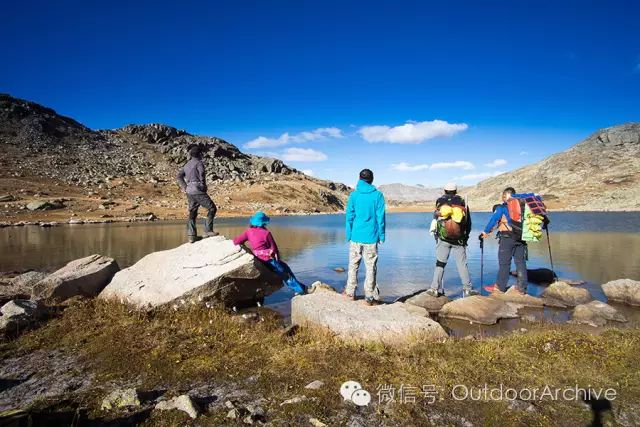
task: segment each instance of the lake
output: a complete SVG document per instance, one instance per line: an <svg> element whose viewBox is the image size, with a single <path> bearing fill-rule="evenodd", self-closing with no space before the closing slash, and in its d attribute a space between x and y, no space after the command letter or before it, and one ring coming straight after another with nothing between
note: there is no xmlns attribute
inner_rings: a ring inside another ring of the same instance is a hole
<svg viewBox="0 0 640 427"><path fill-rule="evenodd" d="M185 226L183 222L157 222L80 225L66 225L49 228L30 226L0 228L0 271L33 269L40 270L54 270L72 260L96 253L114 257L122 268L129 266L148 253L171 248L185 241ZM551 243L555 268L559 277L587 281L586 285L597 298L604 298L598 284L620 278L640 279L640 213L579 213L561 212L551 214ZM274 217L270 226L283 255L301 281L307 285L319 279L342 290L347 274L333 271L336 267L348 268L348 246L345 241L344 214L325 215ZM430 284L435 264L435 243L428 231L431 216L426 213L393 213L387 215L387 241L379 250L378 278L381 296L387 301L424 289ZM472 217L474 229L468 250L469 268L475 288L480 287L480 251L477 236L490 217L488 213L475 213ZM497 239L487 239L484 252L484 285L494 283L497 271ZM550 267L546 238L541 242L529 245L529 268ZM216 221L216 230L228 237L234 237L245 228L248 218L222 218ZM462 291L454 261L446 267L445 280L447 295L458 297ZM291 293L288 289L282 289L267 299L267 304L288 315ZM538 295L544 288L532 285L530 292Z"/></svg>

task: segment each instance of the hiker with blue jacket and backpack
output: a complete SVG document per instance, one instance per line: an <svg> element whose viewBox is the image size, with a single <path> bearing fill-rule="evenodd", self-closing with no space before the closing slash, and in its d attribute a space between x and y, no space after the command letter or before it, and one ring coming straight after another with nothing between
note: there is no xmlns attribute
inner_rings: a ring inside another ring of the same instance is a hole
<svg viewBox="0 0 640 427"><path fill-rule="evenodd" d="M359 180L354 191L350 194L346 210L346 239L350 243L349 254L349 266L347 283L343 295L350 299L354 300L357 287L357 275L361 261L364 257L366 276L364 287L365 301L370 305L379 305L379 291L376 280L378 253L378 245L385 242L385 202L383 194L372 185L373 179L373 171L364 168L359 175Z"/></svg>
<svg viewBox="0 0 640 427"><path fill-rule="evenodd" d="M503 191L502 196L503 203L495 207L494 212L480 238L488 238L497 225L499 242L499 249L498 253L499 269L496 283L492 285L483 287L487 292L494 293L505 292L507 287L510 274L511 261L514 260L516 267L517 285L514 291L520 294L526 294L528 281L526 264L527 252L527 243L522 240L522 218L513 218L516 214L510 214L510 210L514 213L514 206L519 205L518 195L513 187L508 187ZM515 211L520 212L519 206Z"/></svg>

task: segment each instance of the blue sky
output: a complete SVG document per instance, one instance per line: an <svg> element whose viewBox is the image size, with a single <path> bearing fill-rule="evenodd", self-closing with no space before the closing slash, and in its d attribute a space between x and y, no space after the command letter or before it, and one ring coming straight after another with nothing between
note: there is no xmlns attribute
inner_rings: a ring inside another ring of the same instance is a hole
<svg viewBox="0 0 640 427"><path fill-rule="evenodd" d="M0 70L0 91L47 105L93 128L115 128L130 123L161 122L199 134L221 137L251 153L277 155L299 169L312 171L316 176L353 184L360 169L367 166L376 172L376 183L404 182L409 184L440 185L452 179L468 185L490 174L510 170L565 149L599 128L640 119L640 1L466 1L444 2L408 1L254 1L203 2L115 1L3 2L2 10Z"/></svg>

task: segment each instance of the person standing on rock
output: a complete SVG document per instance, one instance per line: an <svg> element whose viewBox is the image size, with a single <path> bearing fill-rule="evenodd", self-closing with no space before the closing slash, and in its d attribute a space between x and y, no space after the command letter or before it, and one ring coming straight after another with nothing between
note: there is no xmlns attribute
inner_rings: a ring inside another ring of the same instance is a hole
<svg viewBox="0 0 640 427"><path fill-rule="evenodd" d="M377 273L378 245L385 242L385 202L383 194L372 185L374 176L372 171L364 168L359 175L359 180L354 191L350 194L346 210L346 238L350 245L349 252L349 266L347 283L343 295L354 300L357 287L357 276L361 261L364 257L366 276L364 285L365 301L370 305L376 305L380 304L378 288L376 278Z"/></svg>
<svg viewBox="0 0 640 427"><path fill-rule="evenodd" d="M178 172L177 177L177 181L183 193L187 194L188 204L188 218L187 229L188 239L190 243L194 243L198 239L197 235L196 222L200 205L207 210L207 217L205 221L205 232L204 237L215 236L219 234L213 231L213 224L217 209L215 204L207 193L206 176L205 166L202 159L204 147L199 144L192 144L187 147L190 158L186 164Z"/></svg>
<svg viewBox="0 0 640 427"><path fill-rule="evenodd" d="M527 275L526 261L527 253L527 243L516 237L513 231L508 205L509 200L516 195L516 190L512 187L507 187L502 194L502 204L495 207L494 212L480 238L488 238L496 226L498 227L499 248L498 255L499 269L496 283L490 286L485 286L485 290L492 293L501 292L505 292L508 284L512 259L514 260L516 266L517 284L515 291L520 294L525 294L527 290L527 284L528 280Z"/></svg>
<svg viewBox="0 0 640 427"><path fill-rule="evenodd" d="M434 213L436 245L436 268L434 272L431 288L427 290L427 294L436 297L445 295L443 282L444 270L451 253L454 255L458 271L463 287L463 296L465 297L478 294L472 288L467 262L466 249L472 225L470 211L463 198L457 194L457 184L449 183L444 186L444 194L436 202L436 209Z"/></svg>

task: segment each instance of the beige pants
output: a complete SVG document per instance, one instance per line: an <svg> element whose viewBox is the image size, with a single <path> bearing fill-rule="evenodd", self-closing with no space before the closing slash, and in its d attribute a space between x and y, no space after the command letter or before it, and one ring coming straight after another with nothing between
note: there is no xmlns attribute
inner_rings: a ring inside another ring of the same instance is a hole
<svg viewBox="0 0 640 427"><path fill-rule="evenodd" d="M377 272L378 244L363 244L350 242L349 259L349 266L347 283L345 289L345 293L349 295L355 295L357 287L357 276L361 261L364 258L366 273L366 277L364 285L365 297L368 300L374 299L379 300L379 291L376 279Z"/></svg>

